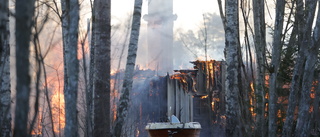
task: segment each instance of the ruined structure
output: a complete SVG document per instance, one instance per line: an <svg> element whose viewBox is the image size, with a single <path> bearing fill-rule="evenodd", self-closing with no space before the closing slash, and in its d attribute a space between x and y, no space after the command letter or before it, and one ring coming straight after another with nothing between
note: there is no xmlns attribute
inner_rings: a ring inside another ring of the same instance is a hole
<svg viewBox="0 0 320 137"><path fill-rule="evenodd" d="M223 123L224 115L224 73L224 62L212 60L208 61L193 61L194 69L173 70L173 27L174 21L178 17L173 14L173 0L148 0L148 14L144 15L143 19L148 22L148 53L147 70L141 70L137 67L134 78L133 89L130 94L131 98L129 114L126 123L124 136L148 137L148 133L145 129L146 125L151 122L167 122L169 116L174 115L183 123L192 122L199 122L201 125L201 137L209 137L214 135L213 128L215 124Z"/></svg>
<svg viewBox="0 0 320 137"><path fill-rule="evenodd" d="M209 61L198 61L190 62L194 65L194 69L190 70L175 70L176 74L172 75L167 81L168 82L167 87L168 115L175 115L183 122L194 122L192 121L200 122L202 128L201 132L201 136L207 136L205 137L213 136L213 125L222 121L224 114L225 109L224 104L224 83L225 79L224 75L225 71L225 67L224 62L211 60Z"/></svg>
<svg viewBox="0 0 320 137"><path fill-rule="evenodd" d="M194 69L189 69L175 70L174 74L162 76L158 76L155 70L136 70L134 78L135 78L132 92L131 93L131 104L125 129L127 129L126 136L134 135L140 137L148 137L148 132L144 129L148 122L167 122L169 116L174 115L183 123L192 122L199 122L201 125L201 137L209 137L214 135L214 126L219 126L223 125L225 107L224 109L224 80L225 82L224 73L224 62L211 60L209 61L198 61L190 62L194 65Z"/></svg>

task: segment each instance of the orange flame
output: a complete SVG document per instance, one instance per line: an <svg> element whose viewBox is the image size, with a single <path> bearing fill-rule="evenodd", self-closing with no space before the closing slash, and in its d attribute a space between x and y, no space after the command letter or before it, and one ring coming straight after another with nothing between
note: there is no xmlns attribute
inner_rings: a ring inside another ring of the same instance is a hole
<svg viewBox="0 0 320 137"><path fill-rule="evenodd" d="M51 98L52 100L52 106L53 110L52 112L54 124L54 130L57 134L58 133L65 127L65 109L64 105L65 103L64 98L62 93L58 92L54 92L54 93Z"/></svg>
<svg viewBox="0 0 320 137"><path fill-rule="evenodd" d="M201 99L204 99L208 97L208 95L204 95L206 96L201 96Z"/></svg>
<svg viewBox="0 0 320 137"><path fill-rule="evenodd" d="M213 101L212 100L211 105L212 111L214 111L215 107L215 102Z"/></svg>
<svg viewBox="0 0 320 137"><path fill-rule="evenodd" d="M36 117L38 117L37 120L36 124L31 133L31 135L41 135L42 133L42 123L41 125L42 117L43 117L41 113ZM42 110L40 106L39 111L40 113Z"/></svg>

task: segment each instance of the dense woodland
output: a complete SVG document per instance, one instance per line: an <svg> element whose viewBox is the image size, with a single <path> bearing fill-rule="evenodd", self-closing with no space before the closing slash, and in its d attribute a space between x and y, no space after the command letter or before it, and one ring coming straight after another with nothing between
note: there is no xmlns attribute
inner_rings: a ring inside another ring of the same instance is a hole
<svg viewBox="0 0 320 137"><path fill-rule="evenodd" d="M135 0L125 35L125 42L116 41L114 33L119 27L115 24L111 24L112 19L111 14L112 0L92 0L88 1L68 0L17 0L13 1L5 0L0 0L0 106L0 137L26 137L30 136L71 137L123 137L125 119L129 115L130 99L136 61L141 19L141 6L153 0ZM180 32L175 41L185 46L186 50L196 56L198 49L205 49L205 56L215 57L207 52L217 41L217 33L225 35L218 40L224 40L224 61L226 62L225 111L224 135L228 137L274 137L278 136L287 137L307 137L320 135L320 119L319 106L320 102L319 69L320 23L320 0L217 0L218 5L212 7L219 7L220 18L211 13L205 14L203 24L198 31ZM118 68L112 66L112 44L124 45L128 51L123 60L126 60L124 79L120 92L115 93L110 82L112 68ZM87 10L91 15L85 27L81 26L78 20L84 20L81 15L81 10ZM115 95L119 100L115 109L112 105ZM223 30L213 25L216 21L222 23ZM271 21L265 19L270 15ZM83 9L85 3L89 7Z"/></svg>

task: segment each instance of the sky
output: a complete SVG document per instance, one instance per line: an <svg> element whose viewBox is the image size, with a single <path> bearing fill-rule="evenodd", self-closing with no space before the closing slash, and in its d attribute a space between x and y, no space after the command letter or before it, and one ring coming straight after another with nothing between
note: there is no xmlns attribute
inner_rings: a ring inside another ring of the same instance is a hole
<svg viewBox="0 0 320 137"><path fill-rule="evenodd" d="M193 29L197 29L202 19L202 14L208 12L212 13L214 12L218 14L219 12L218 5L216 1L214 0L173 0L173 14L177 14L178 18L177 19L174 23L175 30L179 28L186 29L184 30ZM114 23L118 21L116 20L121 18L127 16L133 9L134 0L112 0L112 15L114 18ZM148 14L147 13L147 0L143 0L142 15ZM141 24L142 23L146 24L147 22L143 20L142 20Z"/></svg>
<svg viewBox="0 0 320 137"><path fill-rule="evenodd" d="M189 30L193 30L195 33L199 29L202 24L203 26L203 13L215 13L219 15L218 5L216 0L173 0L173 14L177 14L177 18L174 22L174 34L180 32L186 32ZM127 17L132 15L134 0L112 0L111 10L112 18L111 24L115 25L118 24L122 24L127 21ZM141 20L140 35L138 53L137 60L137 64L144 66L142 62L146 62L143 59L147 58L142 54L145 53L147 42L145 37L147 28L147 22L143 19ZM179 69L182 65L180 64L184 64L182 68L192 68L192 64L189 63L189 61L196 60L193 55L187 56L184 55L183 59L176 59L179 63L173 64L176 66L175 69ZM142 16L148 14L148 0L143 0L142 12ZM183 53L176 53L179 51L174 51L174 54L185 54L190 52L185 49ZM217 60L221 60L223 56L221 51L221 54ZM116 49L114 52L120 52ZM113 61L117 63L117 60ZM220 19L216 21L220 21ZM125 63L124 61L121 62ZM124 64L121 65L124 66Z"/></svg>

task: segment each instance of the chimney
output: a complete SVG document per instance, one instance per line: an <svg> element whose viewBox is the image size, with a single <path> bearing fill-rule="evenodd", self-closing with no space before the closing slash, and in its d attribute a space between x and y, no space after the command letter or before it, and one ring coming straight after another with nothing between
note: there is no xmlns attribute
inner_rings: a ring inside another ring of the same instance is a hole
<svg viewBox="0 0 320 137"><path fill-rule="evenodd" d="M148 22L148 59L148 68L152 69L157 70L159 75L163 75L167 74L167 72L171 74L173 71L173 23L175 19L176 21L177 16L173 14L173 0L148 0L148 14L143 16L144 20Z"/></svg>

